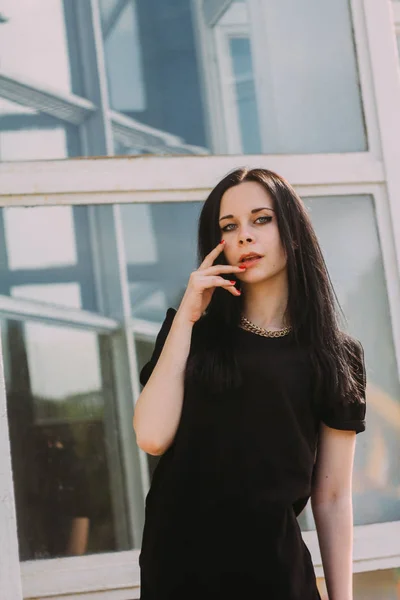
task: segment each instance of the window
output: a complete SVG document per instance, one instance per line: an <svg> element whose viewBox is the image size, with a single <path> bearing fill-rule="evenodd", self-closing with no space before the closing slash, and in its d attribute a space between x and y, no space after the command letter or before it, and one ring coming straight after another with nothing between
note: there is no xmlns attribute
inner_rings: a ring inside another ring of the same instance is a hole
<svg viewBox="0 0 400 600"><path fill-rule="evenodd" d="M134 541L130 539L122 476L122 465L118 447L118 426L116 421L109 355L109 340L92 332L39 323L8 320L2 322L3 351L5 355L7 399L18 528L20 560L41 559L129 549Z"/></svg>
<svg viewBox="0 0 400 600"><path fill-rule="evenodd" d="M232 46L220 44L221 29L227 36L233 22L241 25L242 34L246 31L251 42L252 68L249 61L250 41L247 42L247 100L251 94L253 103L257 102L262 142L262 152L269 154L297 154L365 151L367 146L357 61L352 29L352 17L349 0L342 0L323 7L311 0L299 4L295 0L253 2L249 0L245 3L232 3L224 13L210 12L199 0L199 14L203 14L203 43L204 69L208 70L215 61L218 65L220 73L208 76L210 101L209 110L215 112L214 127L218 132L217 120L224 118L224 112L230 116L225 119L225 131L216 134L222 149L237 153L242 150L238 142L233 150L229 144L229 128L240 125L243 114L238 107L235 123L229 95L222 95L223 103L218 113L218 82L222 79L222 86L226 88L232 80L229 63ZM255 91L250 91L249 78L256 82ZM257 143L257 136L252 135L254 147ZM240 50L244 53L244 41Z"/></svg>
<svg viewBox="0 0 400 600"><path fill-rule="evenodd" d="M92 255L89 237L88 211L86 207L56 206L45 206L28 209L21 207L15 207L0 209L0 226L3 230L2 241L0 245L0 254L3 270L0 288L2 294L63 306L93 310L96 304L93 275Z"/></svg>

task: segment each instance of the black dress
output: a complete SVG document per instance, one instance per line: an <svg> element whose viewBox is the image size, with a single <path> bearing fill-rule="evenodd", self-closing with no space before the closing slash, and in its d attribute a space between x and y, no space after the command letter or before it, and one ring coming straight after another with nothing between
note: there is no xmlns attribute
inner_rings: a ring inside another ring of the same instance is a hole
<svg viewBox="0 0 400 600"><path fill-rule="evenodd" d="M355 403L344 407L339 401L331 408L314 409L312 399L312 369L304 349L295 344L292 333L280 338L267 338L238 328L235 345L244 384L233 392L207 397L195 386L187 385L178 429L173 443L158 462L146 501L145 523L140 558L142 600L210 600L226 598L233 600L315 600L319 598L311 556L302 539L297 519L310 497L312 475L316 452L318 426L321 419L330 427L360 432L365 429L365 403ZM153 356L141 371L141 383L145 385L159 357L176 311L170 308L157 338ZM366 386L362 346L352 339L359 359L355 367L358 378Z"/></svg>

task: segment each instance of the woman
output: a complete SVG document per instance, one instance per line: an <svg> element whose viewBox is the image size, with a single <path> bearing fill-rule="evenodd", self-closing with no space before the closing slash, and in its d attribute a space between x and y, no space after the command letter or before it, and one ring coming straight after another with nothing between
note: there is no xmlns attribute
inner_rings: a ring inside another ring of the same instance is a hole
<svg viewBox="0 0 400 600"><path fill-rule="evenodd" d="M352 516L351 483L356 433L365 430L365 375L362 346L339 329L333 288L316 237L303 204L291 186L279 175L263 169L239 169L227 175L214 189L203 206L199 226L200 267L192 273L178 310L169 309L157 340L152 358L141 372L142 391L135 409L134 426L139 446L151 455L161 455L146 502L146 516L140 560L142 600L215 599L315 600L319 598L310 553L303 542L296 518L311 497L330 600L352 600Z"/></svg>

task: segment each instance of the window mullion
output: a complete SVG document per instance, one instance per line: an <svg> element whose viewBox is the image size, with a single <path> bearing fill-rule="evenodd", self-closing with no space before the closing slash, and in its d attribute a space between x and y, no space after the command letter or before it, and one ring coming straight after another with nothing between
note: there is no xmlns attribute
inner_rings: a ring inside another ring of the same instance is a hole
<svg viewBox="0 0 400 600"><path fill-rule="evenodd" d="M108 89L106 73L99 4L98 0L89 0L76 3L78 33L80 41L84 92L86 97L98 107L96 113L84 123L82 130L84 147L87 155L101 156L114 154L114 145L112 133L111 120L109 114Z"/></svg>
<svg viewBox="0 0 400 600"><path fill-rule="evenodd" d="M6 394L5 388L1 341L0 336L0 474L0 529L1 533L0 556L0 577L2 596L9 599L22 600L21 577L19 561L17 527L10 449Z"/></svg>
<svg viewBox="0 0 400 600"><path fill-rule="evenodd" d="M377 3L373 0L365 0L365 13L370 52L370 56L379 127L381 135L382 151L387 181L387 186L393 231L397 257L397 266L400 271L400 205L398 201L400 194L400 172L399 168L400 150L400 85L398 57L390 3Z"/></svg>

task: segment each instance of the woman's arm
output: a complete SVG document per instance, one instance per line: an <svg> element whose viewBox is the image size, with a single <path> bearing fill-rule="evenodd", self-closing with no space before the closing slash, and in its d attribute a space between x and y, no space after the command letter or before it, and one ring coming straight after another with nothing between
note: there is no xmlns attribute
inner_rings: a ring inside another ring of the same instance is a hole
<svg viewBox="0 0 400 600"><path fill-rule="evenodd" d="M311 500L316 525L329 600L352 600L352 556L353 534L352 487L352 476L356 435L354 431L344 431L333 429L322 423L320 430L318 449Z"/></svg>
<svg viewBox="0 0 400 600"><path fill-rule="evenodd" d="M174 439L179 422L181 413L184 393L184 373L189 352L193 325L189 320L178 311L174 319L160 356L151 376L141 393L136 403L133 423L138 446L146 452L153 455L163 454L168 448Z"/></svg>
<svg viewBox="0 0 400 600"><path fill-rule="evenodd" d="M163 454L173 442L179 424L183 403L185 370L190 348L193 327L203 314L207 307L216 288L224 288L234 296L240 296L240 292L234 287L235 281L226 279L221 275L242 272L245 267L218 264L212 266L224 247L223 241L205 257L199 268L190 275L189 282L157 363L135 406L133 424L139 447L149 454L158 455Z"/></svg>

